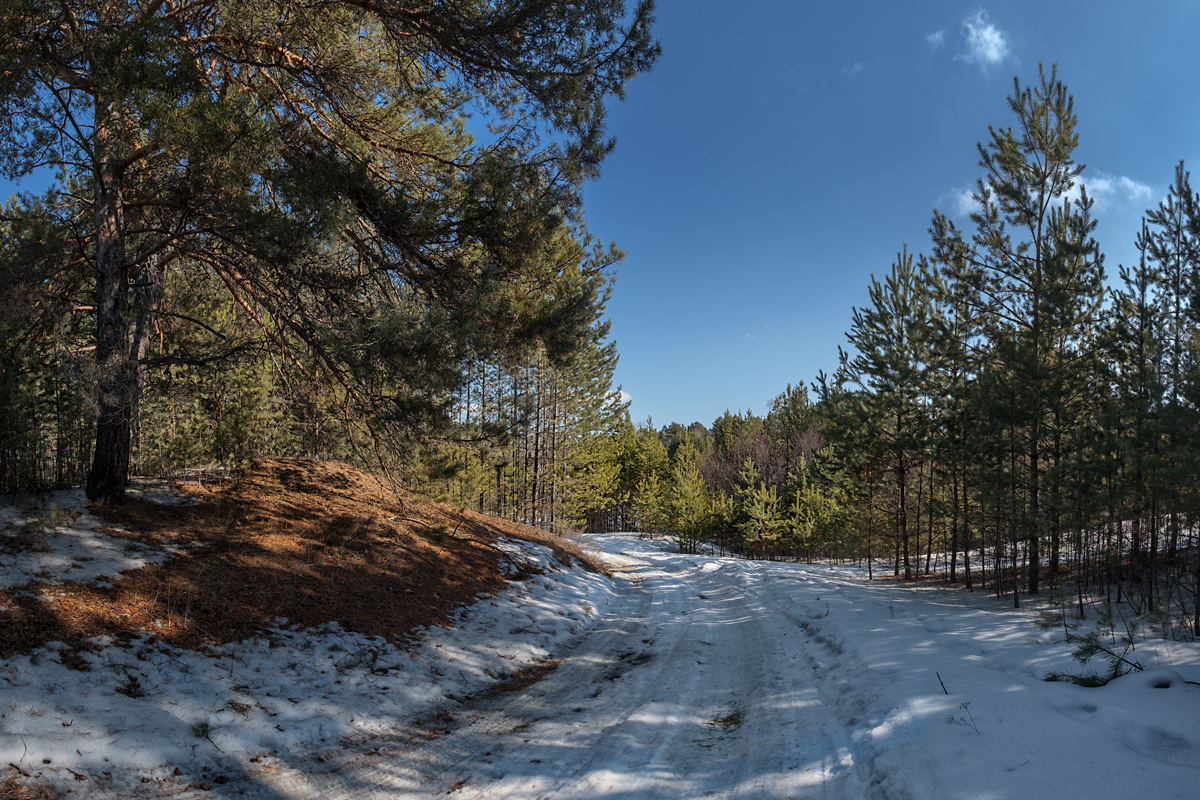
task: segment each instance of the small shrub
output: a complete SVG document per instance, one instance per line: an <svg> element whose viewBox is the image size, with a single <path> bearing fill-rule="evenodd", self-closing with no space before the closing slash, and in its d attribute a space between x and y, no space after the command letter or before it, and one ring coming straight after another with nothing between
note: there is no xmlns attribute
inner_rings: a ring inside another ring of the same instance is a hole
<svg viewBox="0 0 1200 800"><path fill-rule="evenodd" d="M956 724L971 728L975 731L977 735L982 735L978 728L969 709L970 701L960 703L959 708L965 712L965 716L956 717L952 714L948 715L947 724Z"/></svg>
<svg viewBox="0 0 1200 800"><path fill-rule="evenodd" d="M140 684L139 678L134 673L128 673L125 685L116 687L115 691L131 698L139 698L145 696L146 692Z"/></svg>
<svg viewBox="0 0 1200 800"><path fill-rule="evenodd" d="M1048 682L1067 682L1087 688L1098 688L1107 684L1110 680L1095 673L1084 673L1050 672L1045 679Z"/></svg>
<svg viewBox="0 0 1200 800"><path fill-rule="evenodd" d="M73 518L72 513L60 508L55 504L51 503L48 510L40 514L35 515L17 529L18 534L27 535L41 531L52 530L65 524Z"/></svg>
<svg viewBox="0 0 1200 800"><path fill-rule="evenodd" d="M1038 612L1036 624L1044 630L1059 627L1064 624L1064 616L1062 612L1054 611L1044 610Z"/></svg>
<svg viewBox="0 0 1200 800"><path fill-rule="evenodd" d="M716 729L728 730L741 725L744 720L744 711L735 703L730 705L730 709L728 713L714 718L705 723L708 727Z"/></svg>
<svg viewBox="0 0 1200 800"><path fill-rule="evenodd" d="M1131 670L1142 671L1143 667L1139 662L1128 657L1135 648L1136 626L1128 626L1125 634L1118 639L1110 634L1112 640L1111 644L1106 643L1099 631L1093 631L1085 636L1076 636L1067 631L1067 642L1077 645L1072 657L1081 664L1086 664L1094 658L1099 657L1110 663L1108 674L1053 672L1047 674L1046 680L1069 682L1089 688L1098 688L1119 677Z"/></svg>
<svg viewBox="0 0 1200 800"><path fill-rule="evenodd" d="M1136 625L1128 626L1125 634L1121 638L1112 637L1112 645L1106 644L1100 633L1096 630L1082 637L1068 634L1067 641L1077 645L1072 658L1084 665L1097 656L1110 663L1109 677L1110 680L1121 676L1130 670L1143 671L1143 667L1138 661L1127 658L1135 649Z"/></svg>

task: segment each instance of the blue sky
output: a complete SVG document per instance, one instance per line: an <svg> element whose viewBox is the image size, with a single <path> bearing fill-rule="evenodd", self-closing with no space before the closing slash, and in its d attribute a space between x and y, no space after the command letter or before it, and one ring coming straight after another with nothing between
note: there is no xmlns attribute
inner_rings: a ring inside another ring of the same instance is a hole
<svg viewBox="0 0 1200 800"><path fill-rule="evenodd" d="M710 423L726 409L763 413L788 383L810 382L819 370L832 371L855 305L866 304L869 276L886 272L904 242L915 252L928 251L928 224L935 206L968 225L962 199L978 176L976 143L987 137L989 124L1005 127L1013 122L1006 104L1015 74L1024 83L1036 81L1038 62L1055 63L1075 101L1085 182L1097 200L1098 233L1110 278L1136 258L1132 243L1142 212L1163 198L1179 158L1200 174L1200 4L1089 2L921 3L658 0L657 32L665 52L656 69L631 83L627 100L610 108L609 129L619 140L601 179L586 191L586 214L592 233L627 250L609 310L621 357L616 377L629 395L634 421Z"/></svg>
<svg viewBox="0 0 1200 800"><path fill-rule="evenodd" d="M665 51L655 70L631 83L626 101L611 106L608 129L619 141L599 180L585 189L586 215L592 233L627 250L609 311L621 356L616 378L630 398L634 421L710 423L726 409L763 413L787 384L810 383L819 370L832 371L855 305L866 304L869 275L885 273L903 244L917 252L928 250L927 227L935 206L967 224L964 199L978 175L976 145L992 126L1012 123L1006 102L1015 74L1025 83L1036 80L1038 62L1055 63L1076 102L1084 176L1094 197L1110 277L1136 257L1132 245L1142 211L1162 199L1179 158L1200 171L1200 2L1050 2L960 3L658 0L656 32ZM0 180L0 197L12 189Z"/></svg>

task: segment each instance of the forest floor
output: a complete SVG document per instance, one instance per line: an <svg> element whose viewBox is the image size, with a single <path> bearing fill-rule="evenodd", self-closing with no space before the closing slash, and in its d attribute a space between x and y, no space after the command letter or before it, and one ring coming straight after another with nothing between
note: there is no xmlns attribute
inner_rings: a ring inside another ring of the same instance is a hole
<svg viewBox="0 0 1200 800"><path fill-rule="evenodd" d="M446 699L435 657L418 670L424 641L461 621L465 608L519 588L525 596L547 570L578 564L585 581L599 581L608 568L569 538L391 489L365 473L337 464L262 459L237 478L199 471L178 482L137 479L121 508L90 507L77 489L0 507L0 797L109 796L172 796L229 782L219 744L234 726L255 732L230 744L227 753L241 770L270 771L260 760L275 752L311 752L343 737L404 729L415 713ZM550 631L471 664L480 687L502 677L514 688L538 674L548 653L540 644L556 644L581 623L564 617L542 626ZM338 695L355 697L335 713Z"/></svg>
<svg viewBox="0 0 1200 800"><path fill-rule="evenodd" d="M1077 665L1061 616L1043 599L1017 611L990 594L873 580L854 567L788 564L673 553L669 544L625 534L586 537L583 547L519 526L387 491L370 479L342 467L271 461L236 480L195 487L139 485L140 498L102 520L65 495L55 509L0 509L0 702L0 797L46 797L465 798L859 798L1194 797L1200 766L1200 645L1164 639L1145 628L1126 658L1145 668L1095 688L1045 680L1049 672L1105 671L1107 664ZM1087 620L1065 619L1073 638L1099 629L1115 649L1125 625L1101 629L1095 607Z"/></svg>

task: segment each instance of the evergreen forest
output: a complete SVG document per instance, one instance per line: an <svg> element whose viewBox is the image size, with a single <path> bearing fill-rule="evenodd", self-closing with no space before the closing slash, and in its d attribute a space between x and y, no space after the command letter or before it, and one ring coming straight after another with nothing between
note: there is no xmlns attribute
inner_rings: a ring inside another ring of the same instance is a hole
<svg viewBox="0 0 1200 800"><path fill-rule="evenodd" d="M967 228L934 210L923 253L905 243L869 286L869 303L852 311L836 370L782 389L765 414L727 412L710 423L634 424L613 378L618 356L605 315L622 252L588 232L580 193L614 147L605 130L605 107L659 58L651 3L578 2L241 4L208 0L192 3L0 3L0 165L9 179L53 169L52 189L9 197L0 220L0 492L9 496L81 484L96 503L121 504L130 474L170 475L187 468L274 455L345 461L450 503L556 531L637 531L671 537L682 552L719 549L755 558L864 561L877 577L940 580L1012 598L1051 592L1064 603L1130 602L1179 638L1200 634L1200 201L1184 164L1135 232L1139 261L1107 272L1078 147L1073 99L1053 68L1013 84L1009 112L978 146L979 179Z"/></svg>
<svg viewBox="0 0 1200 800"><path fill-rule="evenodd" d="M900 581L931 577L1021 601L1021 595L1045 593L1084 616L1086 603L1129 602L1176 638L1200 636L1200 457L1200 200L1181 161L1160 205L1146 211L1136 236L1137 264L1119 264L1111 282L1094 231L1093 206L1074 155L1078 142L1072 96L1052 68L1027 86L1015 79L1008 103L1012 117L978 145L980 171L968 230L935 209L925 255L901 246L892 264L869 284L869 305L854 309L837 369L808 385L787 386L764 416L727 412L712 423L626 429L610 437L620 468L610 508L588 518L593 529L621 528L668 533L686 553L708 546L759 558L860 560Z"/></svg>

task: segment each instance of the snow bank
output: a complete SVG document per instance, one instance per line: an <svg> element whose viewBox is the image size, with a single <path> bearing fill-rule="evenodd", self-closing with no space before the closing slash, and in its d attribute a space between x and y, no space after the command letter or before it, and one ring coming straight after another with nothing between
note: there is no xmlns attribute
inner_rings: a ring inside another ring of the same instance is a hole
<svg viewBox="0 0 1200 800"><path fill-rule="evenodd" d="M627 534L606 540L610 550L658 564L689 564L706 575L719 576L750 593L779 620L780 636L798 630L803 636L790 659L807 667L848 734L850 756L867 795L890 798L1023 798L1052 796L1194 798L1200 781L1200 685L1200 644L1142 635L1129 657L1146 666L1096 689L1045 680L1049 672L1107 672L1107 663L1077 664L1062 626L1046 629L1039 625L1037 598L1025 598L1027 609L1015 610L991 594L946 588L917 588L894 582L866 581L865 572L849 567L785 564L672 554L662 541L647 542ZM1077 637L1099 628L1097 609L1089 608L1089 618L1079 622L1067 615Z"/></svg>
<svg viewBox="0 0 1200 800"><path fill-rule="evenodd" d="M284 620L267 636L198 653L140 639L127 646L98 639L96 651L83 654L91 670L81 672L59 658L63 645L53 643L32 655L0 660L0 764L13 764L37 780L87 799L156 796L235 780L239 775L284 769L294 761L318 757L322 750L402 733L416 719L455 698L476 692L544 659L584 634L613 600L612 583L604 576L562 568L547 548L523 541L501 544L517 561L545 570L494 597L486 596L458 613L447 627L422 631L419 647L406 649L329 624L318 630L294 630ZM32 554L43 573L99 578L146 562L118 541L103 535L85 514L58 542L52 552ZM93 556L87 571L55 566L80 546ZM10 571L31 569L24 561Z"/></svg>
<svg viewBox="0 0 1200 800"><path fill-rule="evenodd" d="M0 589L17 589L35 580L50 583L69 582L105 587L112 586L105 579L151 564L162 562L182 551L179 546L168 544L160 548L148 548L135 541L110 535L108 531L121 530L120 526L112 525L87 512L83 489L54 492L43 505L22 509L11 506L0 506ZM148 494L158 500L158 491L152 488L134 487L131 494Z"/></svg>

